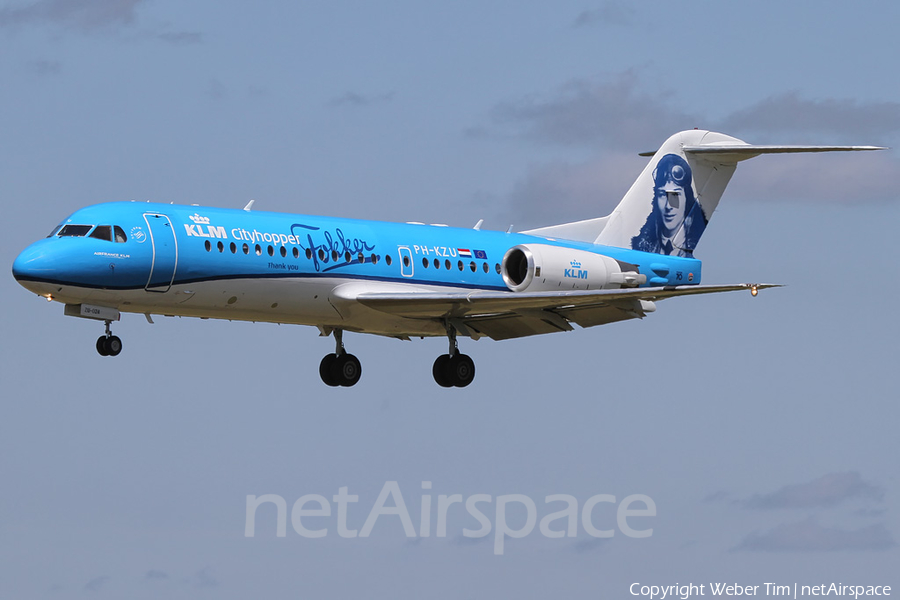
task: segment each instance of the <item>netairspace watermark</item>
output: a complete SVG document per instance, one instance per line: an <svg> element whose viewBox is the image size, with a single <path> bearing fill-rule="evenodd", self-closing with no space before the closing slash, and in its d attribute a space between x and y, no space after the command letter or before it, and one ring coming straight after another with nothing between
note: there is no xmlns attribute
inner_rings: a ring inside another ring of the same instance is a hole
<svg viewBox="0 0 900 600"><path fill-rule="evenodd" d="M662 586L634 583L630 585L629 591L632 596L641 596L649 600L662 600L678 598L684 600L697 596L706 596L707 587L710 596L753 596L760 595L798 598L804 596L840 596L858 598L862 596L891 596L891 587L880 585L845 585L841 583L825 583L817 585L780 585L770 582L759 585L744 585L725 583L693 584L679 584Z"/></svg>
<svg viewBox="0 0 900 600"><path fill-rule="evenodd" d="M400 525L408 538L432 536L432 514L436 515L435 537L442 538L447 536L448 512L460 513L462 509L478 523L479 529L462 528L462 535L467 538L482 538L494 533L494 555L503 555L506 538L524 538L533 532L536 525L543 536L549 538L577 537L579 521L586 535L596 538L612 538L616 532L611 523L595 524L593 513L598 504L617 504L615 524L620 532L629 538L649 538L653 532L653 528L635 529L637 523L629 524L629 518L656 517L656 505L649 496L641 494L628 495L619 502L613 494L598 494L590 497L579 507L578 498L565 494L546 495L543 508L562 508L543 515L538 525L538 506L534 500L523 494L492 495L488 494L473 494L464 499L461 494L438 495L433 509L432 494L421 494L419 528L417 533L397 481L386 481L360 530L349 530L347 523L350 504L359 503L359 496L348 492L348 487L341 487L331 500L336 504L335 526L338 536L345 538L368 538L379 520ZM326 497L318 494L306 494L297 499L290 510L290 522L295 532L305 538L324 538L330 533L328 522L309 523L311 518L332 518L332 505ZM246 496L245 537L256 537L256 513L261 505L272 504L277 508L276 537L285 537L287 533L287 502L278 494ZM525 509L525 523L515 529L507 521L507 509L516 505ZM432 490L431 481L422 481L422 490Z"/></svg>

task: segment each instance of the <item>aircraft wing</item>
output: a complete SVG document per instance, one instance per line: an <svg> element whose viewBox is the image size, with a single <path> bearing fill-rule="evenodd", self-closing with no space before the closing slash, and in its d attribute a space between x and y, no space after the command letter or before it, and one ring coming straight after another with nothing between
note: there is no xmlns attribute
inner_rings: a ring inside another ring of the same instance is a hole
<svg viewBox="0 0 900 600"><path fill-rule="evenodd" d="M408 318L446 321L454 325L460 334L475 337L487 336L496 340L508 339L573 329L571 322L584 328L634 318L641 318L655 309L654 301L673 297L743 290L757 290L781 286L774 284L733 284L729 285L693 285L597 290L529 292L478 291L445 293L429 291L367 291L352 287L334 290L340 300L352 300L370 308L394 315Z"/></svg>

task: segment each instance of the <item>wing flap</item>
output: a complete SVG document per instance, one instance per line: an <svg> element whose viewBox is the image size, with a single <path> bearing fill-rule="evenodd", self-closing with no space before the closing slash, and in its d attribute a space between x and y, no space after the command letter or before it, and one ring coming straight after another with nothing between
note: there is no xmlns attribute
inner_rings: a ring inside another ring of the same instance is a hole
<svg viewBox="0 0 900 600"><path fill-rule="evenodd" d="M465 325L479 334L487 336L494 340L503 340L564 331L572 329L571 324L564 328L557 322L562 317L548 313L553 316L554 320L535 314L529 315L511 314L476 317L464 321Z"/></svg>

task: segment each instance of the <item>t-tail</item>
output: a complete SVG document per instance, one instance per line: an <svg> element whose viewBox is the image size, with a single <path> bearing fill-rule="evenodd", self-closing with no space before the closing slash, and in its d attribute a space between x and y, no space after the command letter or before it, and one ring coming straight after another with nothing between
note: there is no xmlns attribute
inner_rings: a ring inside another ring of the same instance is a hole
<svg viewBox="0 0 900 600"><path fill-rule="evenodd" d="M883 148L871 146L830 146L752 145L730 136L705 130L689 130L675 134L665 141L611 214L605 217L530 230L524 233L593 243L668 255L691 256L739 162L764 154L878 150Z"/></svg>

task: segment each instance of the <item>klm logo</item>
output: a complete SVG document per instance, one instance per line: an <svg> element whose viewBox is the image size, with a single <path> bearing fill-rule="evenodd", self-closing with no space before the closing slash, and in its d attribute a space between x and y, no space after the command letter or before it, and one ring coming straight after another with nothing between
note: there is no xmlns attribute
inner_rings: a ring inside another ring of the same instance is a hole
<svg viewBox="0 0 900 600"><path fill-rule="evenodd" d="M210 238L221 238L225 239L228 237L225 228L220 226L204 225L184 224L187 236Z"/></svg>
<svg viewBox="0 0 900 600"><path fill-rule="evenodd" d="M564 269L564 277L568 278L579 279L588 279L588 271L581 269L581 263L576 260L572 260L570 263L571 268Z"/></svg>

